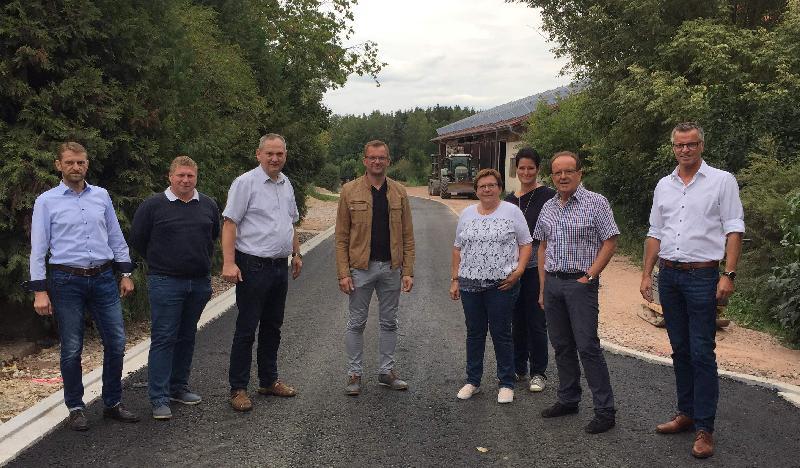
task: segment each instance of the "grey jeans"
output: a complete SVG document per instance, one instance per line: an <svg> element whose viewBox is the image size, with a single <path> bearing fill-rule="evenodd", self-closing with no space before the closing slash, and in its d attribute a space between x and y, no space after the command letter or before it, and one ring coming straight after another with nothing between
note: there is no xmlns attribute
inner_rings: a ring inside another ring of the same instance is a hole
<svg viewBox="0 0 800 468"><path fill-rule="evenodd" d="M393 369L395 362L394 358L397 341L397 332L398 324L397 315L401 284L401 274L399 268L392 270L390 262L370 261L368 270L350 269L354 288L349 297L349 316L345 336L346 351L349 363L349 375L363 375L363 333L367 322L369 307L373 292L376 292L379 304L379 341L380 361L379 374L386 374Z"/></svg>

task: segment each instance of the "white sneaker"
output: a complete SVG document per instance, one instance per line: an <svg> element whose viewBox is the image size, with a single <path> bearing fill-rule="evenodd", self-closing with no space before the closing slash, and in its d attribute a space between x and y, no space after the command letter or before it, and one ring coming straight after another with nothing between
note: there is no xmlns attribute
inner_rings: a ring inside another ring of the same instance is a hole
<svg viewBox="0 0 800 468"><path fill-rule="evenodd" d="M546 380L543 376L539 375L535 375L530 379L529 390L531 392L540 392L544 390L546 386Z"/></svg>
<svg viewBox="0 0 800 468"><path fill-rule="evenodd" d="M477 387L471 384L466 384L458 391L457 398L462 400L466 400L470 398L474 395L480 392L480 387Z"/></svg>
<svg viewBox="0 0 800 468"><path fill-rule="evenodd" d="M509 403L513 402L514 394L513 390L509 388L505 387L501 387L498 393L497 402L502 404Z"/></svg>

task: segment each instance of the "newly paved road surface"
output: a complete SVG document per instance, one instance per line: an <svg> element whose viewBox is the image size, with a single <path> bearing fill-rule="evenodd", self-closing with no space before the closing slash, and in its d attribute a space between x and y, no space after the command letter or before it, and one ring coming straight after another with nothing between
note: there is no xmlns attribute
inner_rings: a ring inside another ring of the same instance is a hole
<svg viewBox="0 0 800 468"><path fill-rule="evenodd" d="M347 300L337 289L332 237L307 255L302 276L290 286L279 364L282 377L301 392L295 399L253 396L255 409L247 414L234 413L228 405L228 356L236 312L235 308L199 332L192 386L205 400L196 407L173 406L174 418L167 422L152 421L146 394L146 368L135 374L125 383L124 400L127 406L144 417L139 424L129 425L103 420L99 401L88 409L91 431L79 434L62 427L19 456L10 466L484 466L756 466L773 467L800 466L800 411L768 390L722 379L717 428L718 454L704 462L691 458L692 434L665 436L654 434L653 427L673 413L674 389L672 369L614 355L607 355L618 406L617 427L603 435L587 435L582 431L592 414L588 388L579 415L544 421L538 413L555 400L555 370L551 364L549 388L538 395L519 389L512 405L497 405L493 351L488 343L483 393L466 402L454 397L464 378L464 327L461 306L447 297L450 250L456 219L448 208L429 200L413 199L417 253L414 291L401 299L401 337L398 348L398 370L411 386L408 392L394 392L375 384L377 324L372 310L366 334L366 373L363 394L356 398L343 395L346 368L342 342ZM476 447L489 448L484 454Z"/></svg>

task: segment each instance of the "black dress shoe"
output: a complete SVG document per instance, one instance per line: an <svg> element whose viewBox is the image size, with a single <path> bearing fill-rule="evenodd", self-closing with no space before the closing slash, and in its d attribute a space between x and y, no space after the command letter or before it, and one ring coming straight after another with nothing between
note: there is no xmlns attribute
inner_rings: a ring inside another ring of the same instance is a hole
<svg viewBox="0 0 800 468"><path fill-rule="evenodd" d="M585 428L585 431L590 434L596 434L605 432L609 430L615 426L615 417L611 416L612 417L596 415L589 423Z"/></svg>
<svg viewBox="0 0 800 468"><path fill-rule="evenodd" d="M70 411L68 419L68 425L70 429L77 431L87 431L89 428L87 419L82 409L78 409Z"/></svg>
<svg viewBox="0 0 800 468"><path fill-rule="evenodd" d="M559 417L571 414L576 414L579 410L578 406L568 406L564 405L557 401L555 404L548 408L542 410L541 415L544 418L548 418Z"/></svg>
<svg viewBox="0 0 800 468"><path fill-rule="evenodd" d="M134 423L139 421L139 417L135 414L129 411L120 403L115 406L111 408L106 407L103 412L103 416L109 418L122 422L129 423Z"/></svg>

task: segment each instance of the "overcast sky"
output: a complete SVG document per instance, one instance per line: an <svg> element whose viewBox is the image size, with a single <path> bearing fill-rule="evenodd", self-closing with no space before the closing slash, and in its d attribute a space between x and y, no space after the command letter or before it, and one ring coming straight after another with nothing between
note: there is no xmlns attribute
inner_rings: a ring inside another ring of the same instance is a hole
<svg viewBox="0 0 800 468"><path fill-rule="evenodd" d="M336 114L360 114L378 110L385 112L437 105L461 105L484 109L570 83L570 77L558 75L566 61L554 57L552 53L553 44L546 41L538 11L521 4L510 4L500 0L360 0L355 9L355 36L348 42L353 45L370 39L378 44L380 59L388 64L379 75L380 88L368 77L351 76L344 87L327 93L323 102Z"/></svg>

